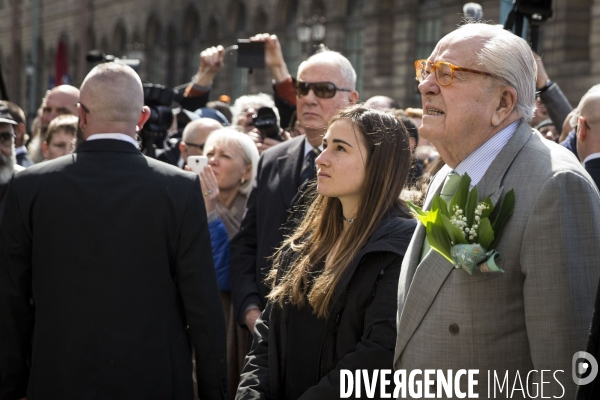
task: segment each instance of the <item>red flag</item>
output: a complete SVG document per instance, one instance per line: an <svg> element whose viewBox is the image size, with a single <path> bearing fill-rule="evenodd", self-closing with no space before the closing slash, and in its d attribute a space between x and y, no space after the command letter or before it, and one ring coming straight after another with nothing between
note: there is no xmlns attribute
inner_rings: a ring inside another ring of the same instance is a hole
<svg viewBox="0 0 600 400"><path fill-rule="evenodd" d="M67 78L68 70L67 47L65 41L60 38L56 54L55 67L55 87L60 85L64 83Z"/></svg>

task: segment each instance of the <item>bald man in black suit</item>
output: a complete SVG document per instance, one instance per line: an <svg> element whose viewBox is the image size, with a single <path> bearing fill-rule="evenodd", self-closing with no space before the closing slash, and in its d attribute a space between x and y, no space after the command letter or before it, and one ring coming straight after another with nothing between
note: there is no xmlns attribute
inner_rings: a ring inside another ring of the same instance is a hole
<svg viewBox="0 0 600 400"><path fill-rule="evenodd" d="M142 82L131 68L115 63L106 63L94 68L82 83L79 109L80 127L85 140L73 154L34 166L14 177L8 194L5 217L0 232L0 399L92 399L193 399L191 341L195 349L199 396L203 399L222 399L226 398L225 329L213 265L205 208L197 176L141 155L134 138L149 116L149 109L143 105Z"/></svg>

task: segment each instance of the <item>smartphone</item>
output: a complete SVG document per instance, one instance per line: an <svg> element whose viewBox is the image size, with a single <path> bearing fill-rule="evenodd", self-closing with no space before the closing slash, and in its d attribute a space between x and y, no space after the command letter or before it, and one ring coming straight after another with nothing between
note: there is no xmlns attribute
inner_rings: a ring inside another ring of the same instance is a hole
<svg viewBox="0 0 600 400"><path fill-rule="evenodd" d="M237 52L237 66L247 68L265 68L265 42L252 42L248 39L238 39L237 43L238 47Z"/></svg>
<svg viewBox="0 0 600 400"><path fill-rule="evenodd" d="M189 156L187 162L187 164L195 174L199 175L199 174L204 168L204 167L208 165L208 157L204 156Z"/></svg>

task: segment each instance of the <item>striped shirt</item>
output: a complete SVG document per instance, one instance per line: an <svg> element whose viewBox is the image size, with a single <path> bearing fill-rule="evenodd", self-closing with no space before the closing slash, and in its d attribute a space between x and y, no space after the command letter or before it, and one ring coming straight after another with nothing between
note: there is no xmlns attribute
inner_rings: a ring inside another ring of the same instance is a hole
<svg viewBox="0 0 600 400"><path fill-rule="evenodd" d="M479 183L485 174L491 164L498 154L514 134L521 120L517 120L499 132L472 153L456 167L455 172L461 175L467 172L471 180L471 188Z"/></svg>

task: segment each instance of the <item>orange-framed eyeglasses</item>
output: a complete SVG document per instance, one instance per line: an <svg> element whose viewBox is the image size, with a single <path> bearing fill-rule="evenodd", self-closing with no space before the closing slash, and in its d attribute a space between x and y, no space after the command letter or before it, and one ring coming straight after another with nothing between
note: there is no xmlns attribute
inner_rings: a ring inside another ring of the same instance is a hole
<svg viewBox="0 0 600 400"><path fill-rule="evenodd" d="M433 64L427 60L421 59L423 60L416 60L414 64L416 72L416 79L420 84L428 75L427 66L431 65L431 71L434 71L438 83L443 86L447 86L452 84L455 71L460 71L474 73L484 75L493 76L492 74L482 71L459 67L444 61L439 61Z"/></svg>

